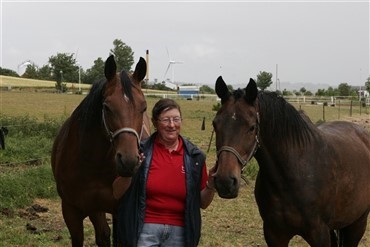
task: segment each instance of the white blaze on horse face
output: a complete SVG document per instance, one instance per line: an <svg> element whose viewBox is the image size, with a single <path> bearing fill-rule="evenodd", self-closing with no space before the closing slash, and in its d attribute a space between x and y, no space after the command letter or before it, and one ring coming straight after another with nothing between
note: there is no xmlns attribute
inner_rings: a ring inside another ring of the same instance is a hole
<svg viewBox="0 0 370 247"><path fill-rule="evenodd" d="M234 112L232 116L232 119L235 120L236 120L236 113Z"/></svg>

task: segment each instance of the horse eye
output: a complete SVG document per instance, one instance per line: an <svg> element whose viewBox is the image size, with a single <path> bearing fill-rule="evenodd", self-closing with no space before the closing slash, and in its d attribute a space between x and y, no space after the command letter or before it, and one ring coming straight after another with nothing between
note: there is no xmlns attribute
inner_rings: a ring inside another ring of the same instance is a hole
<svg viewBox="0 0 370 247"><path fill-rule="evenodd" d="M103 104L104 110L105 111L108 113L112 112L111 111L107 104L103 103L105 104Z"/></svg>
<svg viewBox="0 0 370 247"><path fill-rule="evenodd" d="M255 126L254 125L249 128L249 132L253 132L255 130Z"/></svg>

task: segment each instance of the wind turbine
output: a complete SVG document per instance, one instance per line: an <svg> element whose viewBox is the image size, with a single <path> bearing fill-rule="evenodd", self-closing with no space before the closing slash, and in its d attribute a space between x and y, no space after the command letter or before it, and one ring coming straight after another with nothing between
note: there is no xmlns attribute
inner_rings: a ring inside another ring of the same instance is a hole
<svg viewBox="0 0 370 247"><path fill-rule="evenodd" d="M19 64L17 68L18 68L18 73L20 76L20 69L24 67L27 67L29 65L35 65L35 63L30 60L27 60L25 61L20 64Z"/></svg>
<svg viewBox="0 0 370 247"><path fill-rule="evenodd" d="M167 76L168 71L170 68L171 67L172 76L171 81L173 83L175 83L174 74L174 65L176 64L180 64L184 63L182 61L178 61L172 60L169 53L168 48L166 48L169 60L169 61L166 71L164 75L165 80L166 78L166 74Z"/></svg>

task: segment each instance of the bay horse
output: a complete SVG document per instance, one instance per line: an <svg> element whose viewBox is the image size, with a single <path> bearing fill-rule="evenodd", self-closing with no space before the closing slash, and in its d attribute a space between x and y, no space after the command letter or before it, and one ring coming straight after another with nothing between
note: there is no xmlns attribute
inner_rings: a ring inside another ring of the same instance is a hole
<svg viewBox="0 0 370 247"><path fill-rule="evenodd" d="M299 235L311 246L317 247L338 246L357 246L365 232L370 208L370 136L368 131L353 123L342 121L326 122L316 127L305 114L297 110L283 98L272 92L258 91L255 81L251 78L245 89L237 89L230 93L223 79L219 76L215 85L216 92L221 101L221 106L214 119L213 124L216 135L217 160L217 170L215 174L215 186L221 198L236 198L238 194L241 178L241 173L250 158L255 157L259 166L255 187L255 197L263 223L264 238L268 246L286 247L293 236Z"/></svg>
<svg viewBox="0 0 370 247"><path fill-rule="evenodd" d="M141 88L141 83L146 73L146 61L141 57L132 75L128 75L124 70L120 73L116 73L116 64L113 56L109 56L106 61L104 70L105 78L93 84L89 93L78 106L64 123L55 139L52 150L51 163L58 193L61 199L61 205L63 216L71 237L72 246L83 246L84 237L83 220L88 216L94 226L96 245L101 246L110 246L110 230L106 218L106 213L114 214L119 202L113 198L112 183L118 175L130 177L138 170L140 154L139 143L143 129L143 117L146 112L147 104Z"/></svg>

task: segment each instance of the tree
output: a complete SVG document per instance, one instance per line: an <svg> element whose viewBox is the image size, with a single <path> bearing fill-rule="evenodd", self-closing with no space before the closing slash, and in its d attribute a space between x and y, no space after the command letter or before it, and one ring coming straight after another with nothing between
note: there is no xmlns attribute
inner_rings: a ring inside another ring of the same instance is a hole
<svg viewBox="0 0 370 247"><path fill-rule="evenodd" d="M288 89L284 89L282 93L283 96L290 96L294 94L292 92L287 90Z"/></svg>
<svg viewBox="0 0 370 247"><path fill-rule="evenodd" d="M84 83L91 84L95 81L103 77L104 75L104 67L105 63L101 57L99 57L94 61L94 65L89 69L87 69L82 79Z"/></svg>
<svg viewBox="0 0 370 247"><path fill-rule="evenodd" d="M132 65L134 64L134 60L133 55L134 57L134 53L131 48L131 47L128 46L120 40L116 38L113 42L114 48L109 51L115 56L115 58L117 65L117 71L119 71L123 70L127 72L131 70Z"/></svg>
<svg viewBox="0 0 370 247"><path fill-rule="evenodd" d="M41 80L53 80L52 74L52 70L51 69L48 65L45 65L41 67L38 71L38 78Z"/></svg>
<svg viewBox="0 0 370 247"><path fill-rule="evenodd" d="M200 90L200 93L205 94L215 94L215 90L209 86L207 85L202 85L199 90Z"/></svg>
<svg viewBox="0 0 370 247"><path fill-rule="evenodd" d="M49 63L53 72L53 78L56 82L56 86L57 90L64 92L66 91L66 84L61 82L78 82L78 71L79 67L77 66L75 58L73 58L74 54L61 53L57 53L57 55L55 56L51 56L49 59Z"/></svg>
<svg viewBox="0 0 370 247"><path fill-rule="evenodd" d="M303 87L299 90L304 96L305 94L307 90L306 91L305 87Z"/></svg>
<svg viewBox="0 0 370 247"><path fill-rule="evenodd" d="M0 75L9 76L15 77L19 77L19 76L15 71L8 69L0 67Z"/></svg>
<svg viewBox="0 0 370 247"><path fill-rule="evenodd" d="M370 77L368 77L366 82L365 83L366 90L370 92Z"/></svg>
<svg viewBox="0 0 370 247"><path fill-rule="evenodd" d="M318 89L315 95L318 96L325 96L325 89Z"/></svg>
<svg viewBox="0 0 370 247"><path fill-rule="evenodd" d="M312 96L314 94L310 91L307 91L303 94L306 96Z"/></svg>
<svg viewBox="0 0 370 247"><path fill-rule="evenodd" d="M22 76L22 77L26 78L35 79L39 79L38 71L38 67L34 64L28 64L24 73Z"/></svg>
<svg viewBox="0 0 370 247"><path fill-rule="evenodd" d="M335 88L334 90L333 87L329 86L327 91L326 94L328 96L335 96L336 94Z"/></svg>
<svg viewBox="0 0 370 247"><path fill-rule="evenodd" d="M340 96L350 96L351 92L351 90L350 86L346 83L341 83L341 85L340 83L338 87L339 95Z"/></svg>
<svg viewBox="0 0 370 247"><path fill-rule="evenodd" d="M273 74L265 71L260 71L260 72L257 76L257 81L256 83L258 88L259 88L263 91L267 88L273 83L271 79Z"/></svg>

